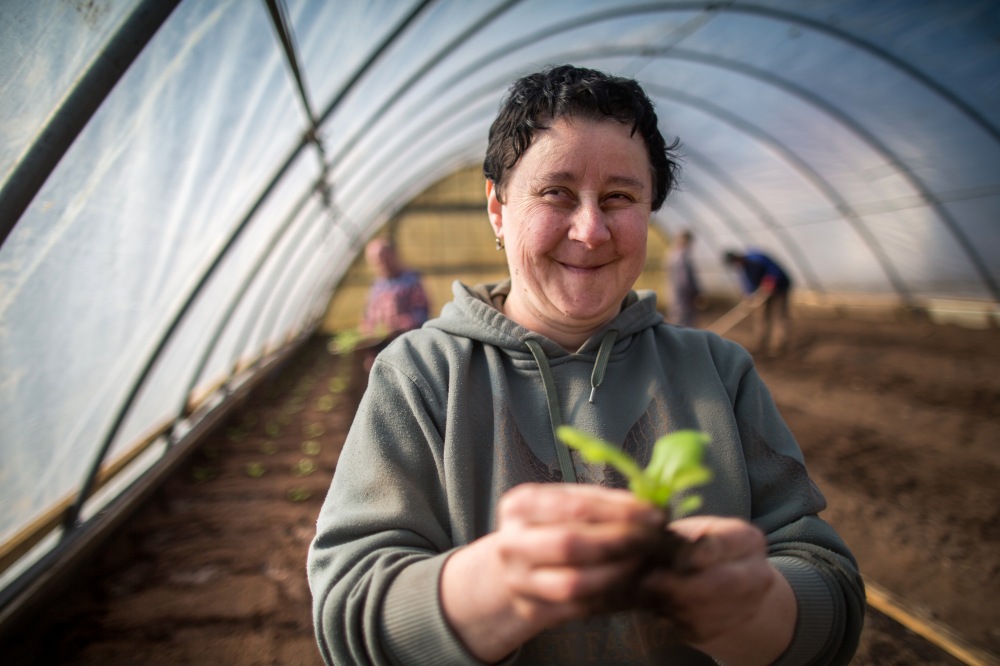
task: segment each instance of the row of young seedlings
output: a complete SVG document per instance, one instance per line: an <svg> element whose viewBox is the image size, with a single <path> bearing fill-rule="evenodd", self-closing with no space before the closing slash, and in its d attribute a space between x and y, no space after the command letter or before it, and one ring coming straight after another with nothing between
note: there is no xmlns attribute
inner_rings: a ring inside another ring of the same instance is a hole
<svg viewBox="0 0 1000 666"><path fill-rule="evenodd" d="M307 394L313 390L317 378L313 375L302 378L281 407L278 417L268 420L263 427L264 438L259 447L260 453L265 456L273 456L279 452L279 447L275 440L281 436L293 416L306 409ZM328 413L334 410L343 394L350 385L352 368L350 354L335 352L331 342L330 352L337 357L333 376L328 380L326 393L317 398L313 406L316 411ZM318 469L315 459L322 451L320 440L325 430L323 424L315 420L302 425L304 439L298 447L303 455L289 470L294 477L301 478L315 473ZM226 438L235 443L243 442L258 427L258 414L247 411L239 425L229 427L226 432ZM210 481L218 477L218 470L213 464L195 466L192 470L192 477L197 483ZM255 460L244 465L244 473L249 477L260 478L267 474L269 467L263 460ZM308 488L298 485L290 488L285 495L292 502L304 502L313 495ZM218 446L209 444L202 450L202 455L211 461L221 456Z"/></svg>

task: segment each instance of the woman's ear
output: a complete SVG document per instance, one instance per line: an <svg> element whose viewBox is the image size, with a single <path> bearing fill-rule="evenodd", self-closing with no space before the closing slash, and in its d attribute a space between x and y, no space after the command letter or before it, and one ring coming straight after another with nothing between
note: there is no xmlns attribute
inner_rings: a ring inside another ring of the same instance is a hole
<svg viewBox="0 0 1000 666"><path fill-rule="evenodd" d="M491 180L487 178L486 183L487 210L490 223L496 237L503 238L502 229L503 225L502 218L502 211L503 205L498 198L497 188L495 183Z"/></svg>

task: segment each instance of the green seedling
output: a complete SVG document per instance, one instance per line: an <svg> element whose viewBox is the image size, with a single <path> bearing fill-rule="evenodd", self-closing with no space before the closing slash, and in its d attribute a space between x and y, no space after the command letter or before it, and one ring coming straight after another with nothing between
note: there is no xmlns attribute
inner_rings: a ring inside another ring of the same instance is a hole
<svg viewBox="0 0 1000 666"><path fill-rule="evenodd" d="M351 354L364 337L358 329L348 329L338 333L331 338L328 343L328 351L332 354Z"/></svg>
<svg viewBox="0 0 1000 666"><path fill-rule="evenodd" d="M321 451L321 446L319 442L315 440L306 440L300 444L301 451L306 455L313 456L319 455Z"/></svg>
<svg viewBox="0 0 1000 666"><path fill-rule="evenodd" d="M246 474L251 477L255 478L259 478L264 475L266 470L263 464L258 462L254 462L246 465Z"/></svg>
<svg viewBox="0 0 1000 666"><path fill-rule="evenodd" d="M307 500L311 497L311 493L309 490L302 487L293 487L287 491L287 495L288 499L294 502L303 502Z"/></svg>
<svg viewBox="0 0 1000 666"><path fill-rule="evenodd" d="M309 438L316 438L322 435L325 429L321 423L317 422L313 422L303 426L303 434Z"/></svg>
<svg viewBox="0 0 1000 666"><path fill-rule="evenodd" d="M318 469L314 461L308 458L303 458L292 467L292 473L300 477L310 475Z"/></svg>
<svg viewBox="0 0 1000 666"><path fill-rule="evenodd" d="M316 410L323 412L328 412L332 411L335 405L333 397L328 395L324 395L326 396L322 396L316 400Z"/></svg>
<svg viewBox="0 0 1000 666"><path fill-rule="evenodd" d="M587 462L609 464L623 474L628 481L630 490L639 498L665 508L669 506L672 498L684 491L707 483L712 477L712 471L702 463L704 448L710 440L707 434L693 430L681 430L662 437L655 442L650 462L645 469L641 468L631 456L605 441L568 426L562 426L557 429L556 435L570 447L576 449ZM689 495L680 502L674 513L675 518L692 512L701 506L702 500L699 495Z"/></svg>

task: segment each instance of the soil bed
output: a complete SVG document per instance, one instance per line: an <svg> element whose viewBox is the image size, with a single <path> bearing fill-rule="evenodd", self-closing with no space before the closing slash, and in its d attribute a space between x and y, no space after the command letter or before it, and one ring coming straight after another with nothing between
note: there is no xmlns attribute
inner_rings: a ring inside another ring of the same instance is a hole
<svg viewBox="0 0 1000 666"><path fill-rule="evenodd" d="M315 521L363 385L363 373L356 359L329 355L323 338L308 343L278 378L266 384L181 468L104 549L90 576L82 579L9 648L13 664L321 664L313 638L304 562ZM830 504L823 516L841 532L856 554L865 577L903 600L911 611L952 628L979 649L1000 655L1000 451L1000 334L995 330L974 330L923 323L868 322L796 318L793 346L781 359L759 358L758 368L802 446L811 472ZM960 664L958 660L871 608L855 665ZM749 328L744 323L728 336L749 344ZM704 325L717 313L703 313Z"/></svg>

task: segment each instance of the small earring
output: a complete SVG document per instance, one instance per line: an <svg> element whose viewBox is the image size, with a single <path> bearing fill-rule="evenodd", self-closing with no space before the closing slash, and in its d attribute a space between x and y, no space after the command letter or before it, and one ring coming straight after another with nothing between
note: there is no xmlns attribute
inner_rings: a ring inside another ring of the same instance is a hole
<svg viewBox="0 0 1000 666"><path fill-rule="evenodd" d="M495 238L496 245L495 249L498 251L502 251L505 247L503 240L499 237Z"/></svg>

